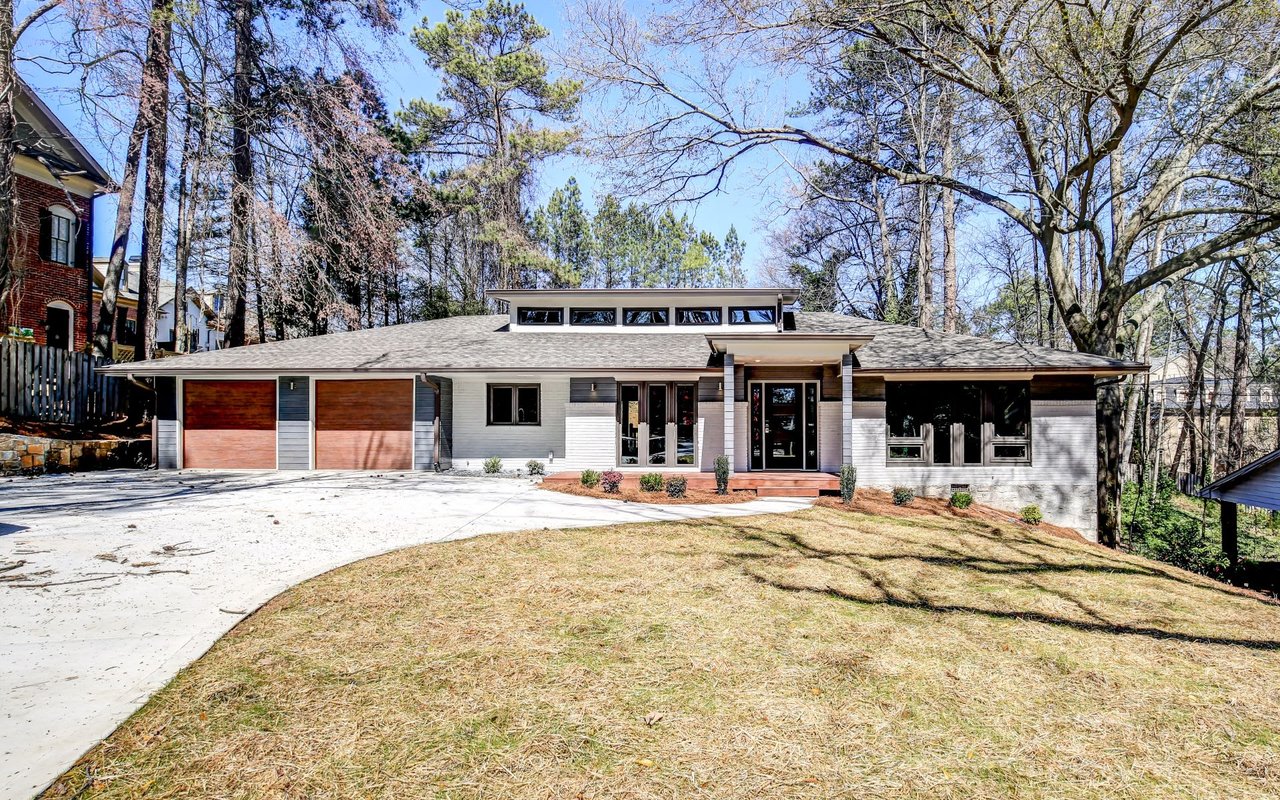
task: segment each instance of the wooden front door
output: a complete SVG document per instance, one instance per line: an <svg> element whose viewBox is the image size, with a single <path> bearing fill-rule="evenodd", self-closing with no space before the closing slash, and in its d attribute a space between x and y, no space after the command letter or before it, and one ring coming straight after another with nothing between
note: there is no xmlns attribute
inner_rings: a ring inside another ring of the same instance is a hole
<svg viewBox="0 0 1280 800"><path fill-rule="evenodd" d="M413 381L408 379L320 380L316 382L315 403L315 465L317 469L391 470L411 470L413 465Z"/></svg>
<svg viewBox="0 0 1280 800"><path fill-rule="evenodd" d="M183 467L232 469L249 468L271 469L276 467L276 383L272 380L185 380L183 384Z"/></svg>

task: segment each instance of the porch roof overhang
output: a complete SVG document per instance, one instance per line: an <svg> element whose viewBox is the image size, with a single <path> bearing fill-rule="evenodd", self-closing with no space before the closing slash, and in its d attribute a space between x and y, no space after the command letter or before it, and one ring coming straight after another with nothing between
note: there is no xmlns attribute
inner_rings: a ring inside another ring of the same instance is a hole
<svg viewBox="0 0 1280 800"><path fill-rule="evenodd" d="M864 335L836 334L825 332L790 332L732 333L713 333L705 335L713 352L731 354L741 363L793 364L818 363L840 363L845 356L871 341L875 336Z"/></svg>

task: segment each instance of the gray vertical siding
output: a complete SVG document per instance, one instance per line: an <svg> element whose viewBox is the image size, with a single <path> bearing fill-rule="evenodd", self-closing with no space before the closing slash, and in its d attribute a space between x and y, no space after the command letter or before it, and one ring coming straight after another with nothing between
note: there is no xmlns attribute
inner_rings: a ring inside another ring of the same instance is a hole
<svg viewBox="0 0 1280 800"><path fill-rule="evenodd" d="M723 376L703 376L698 379L698 398L699 402L722 402L723 398L723 393L721 387Z"/></svg>
<svg viewBox="0 0 1280 800"><path fill-rule="evenodd" d="M414 452L413 457L413 467L417 470L433 470L435 465L435 420L436 414L435 401L436 387L432 384L415 379L415 391L413 437Z"/></svg>
<svg viewBox="0 0 1280 800"><path fill-rule="evenodd" d="M585 378L571 377L570 382L570 403L592 403L599 402L612 403L617 401L617 380L611 377ZM595 392L591 391L594 384Z"/></svg>
<svg viewBox="0 0 1280 800"><path fill-rule="evenodd" d="M173 377L156 377L155 382L157 397L157 410L155 436L156 444L156 465L158 469L176 469L178 465L178 434L177 411L179 400L177 396L177 380Z"/></svg>
<svg viewBox="0 0 1280 800"><path fill-rule="evenodd" d="M283 376L278 379L277 426L277 468L283 470L305 470L311 467L310 447L311 435L310 404L310 383L307 376Z"/></svg>

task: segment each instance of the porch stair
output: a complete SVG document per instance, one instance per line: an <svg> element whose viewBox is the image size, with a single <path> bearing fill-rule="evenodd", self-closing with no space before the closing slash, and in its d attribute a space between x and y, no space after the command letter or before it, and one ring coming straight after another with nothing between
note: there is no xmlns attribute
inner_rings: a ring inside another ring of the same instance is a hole
<svg viewBox="0 0 1280 800"><path fill-rule="evenodd" d="M817 497L823 491L839 491L839 479L836 474L821 472L765 472L737 472L730 477L729 491L752 491L762 497ZM679 476L687 478L689 489L712 490L716 488L715 474L708 472L681 472L654 470L663 474L664 478ZM576 484L580 482L581 473L577 471L565 471L544 476L544 482L551 484ZM648 471L642 470L629 470L624 472L623 487L629 489L638 488L640 476Z"/></svg>

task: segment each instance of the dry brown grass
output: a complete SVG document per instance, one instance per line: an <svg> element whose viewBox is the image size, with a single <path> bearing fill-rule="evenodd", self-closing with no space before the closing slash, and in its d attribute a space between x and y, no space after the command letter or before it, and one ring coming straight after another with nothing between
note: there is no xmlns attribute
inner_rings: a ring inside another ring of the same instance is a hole
<svg viewBox="0 0 1280 800"><path fill-rule="evenodd" d="M598 487L591 488L571 483L544 483L539 486L544 489L579 496L654 504L678 505L683 504L730 504L747 502L758 499L754 490L732 491L725 495L719 495L714 490L688 489L684 497L674 498L668 496L664 490L659 492L648 492L635 488L621 487L618 493L607 493Z"/></svg>
<svg viewBox="0 0 1280 800"><path fill-rule="evenodd" d="M285 593L221 641L63 779L50 797L71 796L93 775L86 797L545 798L967 797L1050 798L1276 797L1280 774L1280 608L1166 567L1035 531L978 519L894 518L818 508L792 515L492 536L395 553L341 569Z"/></svg>

